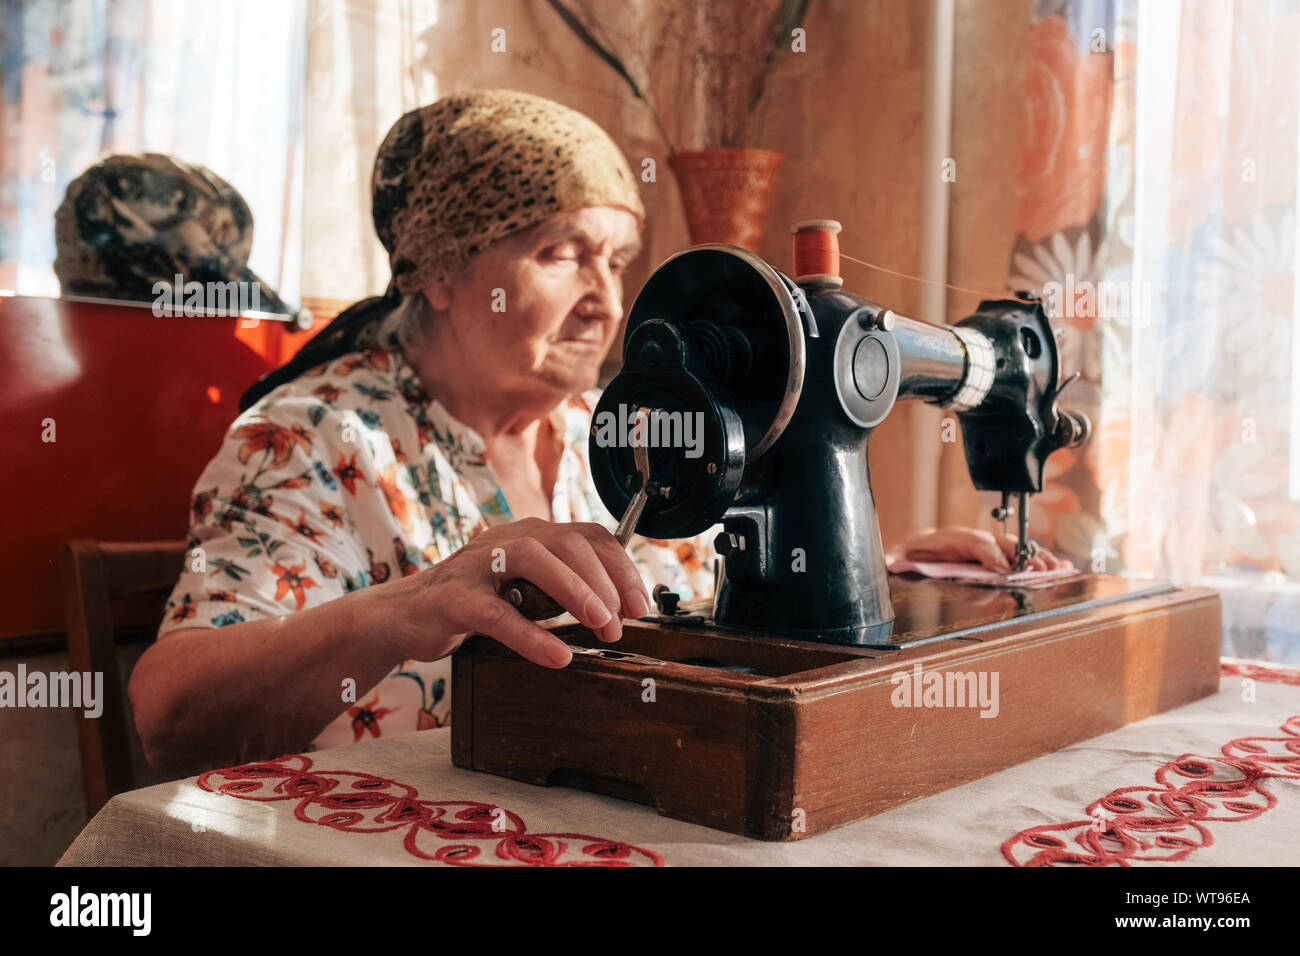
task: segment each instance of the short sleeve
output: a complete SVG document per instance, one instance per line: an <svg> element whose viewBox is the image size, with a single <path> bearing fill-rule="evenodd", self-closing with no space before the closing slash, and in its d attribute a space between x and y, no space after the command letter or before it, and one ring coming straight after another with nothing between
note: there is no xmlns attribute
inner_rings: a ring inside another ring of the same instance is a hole
<svg viewBox="0 0 1300 956"><path fill-rule="evenodd" d="M358 522L393 522L372 500L382 470L376 467L379 450L354 411L334 408L309 395L272 396L237 419L227 431L220 448L196 484L192 500L190 531L185 565L167 605L159 636L177 628L219 627L291 613L328 602L372 582L372 557L363 545ZM392 536L379 528L380 541Z"/></svg>

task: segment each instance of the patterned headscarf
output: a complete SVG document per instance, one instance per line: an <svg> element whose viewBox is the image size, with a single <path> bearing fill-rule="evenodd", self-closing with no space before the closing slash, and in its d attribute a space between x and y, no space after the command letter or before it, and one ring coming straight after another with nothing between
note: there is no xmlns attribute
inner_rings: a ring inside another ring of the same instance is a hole
<svg viewBox="0 0 1300 956"><path fill-rule="evenodd" d="M572 109L534 95L508 90L485 90L450 94L434 103L401 116L379 147L372 178L372 213L376 232L389 254L393 277L385 296L362 300L342 313L307 344L292 361L256 382L240 399L245 410L276 387L342 354L378 345L378 327L401 303L404 295L418 294L430 281L451 279L492 242L562 212L594 205L626 208L644 224L645 211L632 173L621 150L596 123Z"/></svg>
<svg viewBox="0 0 1300 956"><path fill-rule="evenodd" d="M178 274L184 282L256 282L262 311L293 313L270 287L261 281L247 266L253 235L253 217L245 200L231 185L206 168L164 154L146 153L142 155L112 155L95 164L71 182L55 215L56 259L53 267L64 294L147 301L155 300L154 284L160 282L172 287Z"/></svg>

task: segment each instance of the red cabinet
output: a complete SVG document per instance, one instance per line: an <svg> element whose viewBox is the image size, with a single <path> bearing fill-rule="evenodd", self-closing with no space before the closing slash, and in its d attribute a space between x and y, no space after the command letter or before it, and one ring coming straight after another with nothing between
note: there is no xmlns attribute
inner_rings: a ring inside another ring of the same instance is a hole
<svg viewBox="0 0 1300 956"><path fill-rule="evenodd" d="M223 431L238 414L238 396L254 380L293 354L315 331L297 331L286 323L265 321L247 329L235 318L155 317L148 306L114 305L23 297L0 297L0 429L4 450L0 479L3 543L0 553L0 638L62 631L57 556L63 540L82 537L105 540L184 539L190 493L201 469L214 454Z"/></svg>

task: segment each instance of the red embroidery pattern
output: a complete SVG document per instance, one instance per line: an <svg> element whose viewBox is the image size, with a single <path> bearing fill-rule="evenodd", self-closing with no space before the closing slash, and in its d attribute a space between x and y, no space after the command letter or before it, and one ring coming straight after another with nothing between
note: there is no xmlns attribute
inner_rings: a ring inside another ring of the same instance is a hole
<svg viewBox="0 0 1300 956"><path fill-rule="evenodd" d="M1128 866L1131 861L1176 862L1215 842L1207 824L1254 819L1277 804L1277 797L1262 785L1270 777L1300 779L1300 714L1287 719L1280 729L1287 736L1238 738L1223 746L1221 758L1186 754L1164 765L1156 774L1157 787L1127 787L1117 789L1085 808L1090 819L1065 823L1042 825L1021 831L1002 845L1003 856L1015 866L1047 866L1072 863L1093 866Z"/></svg>
<svg viewBox="0 0 1300 956"><path fill-rule="evenodd" d="M294 815L300 821L352 833L377 833L404 830L403 848L418 858L462 866L663 866L663 858L653 851L617 841L573 833L528 834L521 816L493 805L469 801L438 801L421 799L416 789L400 782L361 772L313 769L311 758L301 754L283 756L271 761L209 771L197 778L200 788L243 799L267 802L297 799ZM483 843L494 843L495 859L483 854ZM582 844L571 850L570 843Z"/></svg>
<svg viewBox="0 0 1300 956"><path fill-rule="evenodd" d="M1240 676L1264 682L1287 684L1293 686L1300 686L1300 670L1270 663L1225 659L1221 659L1221 672L1223 676Z"/></svg>

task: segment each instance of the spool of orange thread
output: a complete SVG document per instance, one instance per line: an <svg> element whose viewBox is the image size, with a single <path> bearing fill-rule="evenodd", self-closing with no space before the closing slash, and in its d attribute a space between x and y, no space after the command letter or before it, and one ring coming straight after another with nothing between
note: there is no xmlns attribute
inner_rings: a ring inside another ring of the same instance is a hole
<svg viewBox="0 0 1300 956"><path fill-rule="evenodd" d="M843 282L840 272L840 255L838 241L841 224L833 220L809 220L792 225L794 275L795 283L841 287Z"/></svg>

